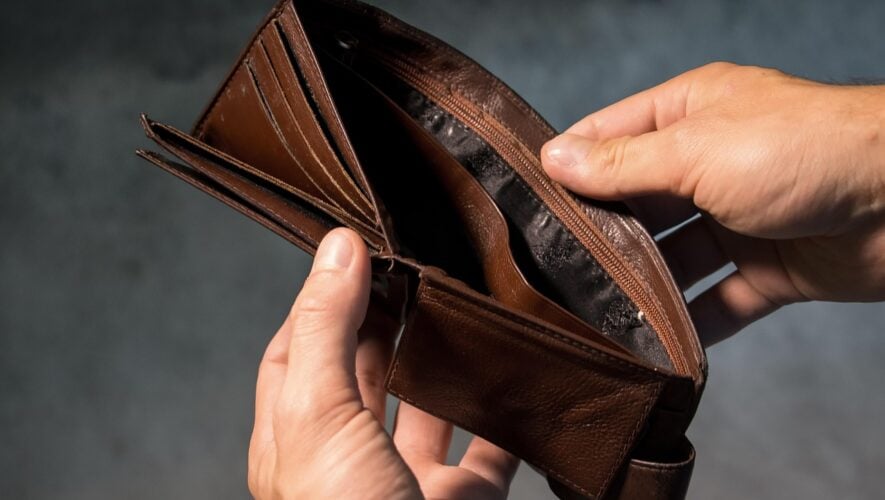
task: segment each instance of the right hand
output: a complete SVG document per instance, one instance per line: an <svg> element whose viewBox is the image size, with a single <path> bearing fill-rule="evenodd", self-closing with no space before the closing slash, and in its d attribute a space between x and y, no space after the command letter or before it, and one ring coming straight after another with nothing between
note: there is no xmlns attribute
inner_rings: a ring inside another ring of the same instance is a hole
<svg viewBox="0 0 885 500"><path fill-rule="evenodd" d="M831 86L796 78L772 69L715 63L694 70L589 115L544 146L541 157L547 174L573 191L595 199L625 199L653 233L675 226L699 212L703 215L662 240L660 245L680 285L686 288L732 261L738 269L689 305L703 341L709 346L785 304L807 300L874 301L885 299L885 86Z"/></svg>

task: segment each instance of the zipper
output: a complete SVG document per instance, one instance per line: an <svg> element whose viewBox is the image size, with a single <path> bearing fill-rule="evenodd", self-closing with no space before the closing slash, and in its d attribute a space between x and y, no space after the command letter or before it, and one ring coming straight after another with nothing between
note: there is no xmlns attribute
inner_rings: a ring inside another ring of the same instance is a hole
<svg viewBox="0 0 885 500"><path fill-rule="evenodd" d="M402 57L375 49L370 49L373 56L398 77L407 82L442 107L453 114L490 143L516 172L524 179L603 267L653 325L679 374L691 375L684 357L677 347L674 332L659 303L647 293L633 272L617 255L595 228L579 215L581 211L569 197L560 192L547 177L543 175L537 158L514 134L493 120L486 119L487 114L472 103L452 92L447 85L428 77L427 73L418 71L412 63Z"/></svg>

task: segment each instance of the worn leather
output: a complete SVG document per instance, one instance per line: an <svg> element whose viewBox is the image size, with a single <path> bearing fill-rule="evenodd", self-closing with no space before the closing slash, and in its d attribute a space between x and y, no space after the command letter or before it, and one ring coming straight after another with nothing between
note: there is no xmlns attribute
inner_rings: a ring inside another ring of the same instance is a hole
<svg viewBox="0 0 885 500"><path fill-rule="evenodd" d="M389 391L399 398L498 444L546 474L553 490L559 497L678 499L686 494L695 455L685 435L706 381L706 360L682 298L652 238L623 205L601 204L574 197L544 175L538 152L555 131L509 88L470 59L444 43L370 6L346 0L284 0L270 12L190 134L143 117L146 134L180 161L142 150L140 156L240 211L311 254L327 231L338 226L349 226L365 238L373 259L372 311L388 319L377 324L405 324L386 380Z"/></svg>

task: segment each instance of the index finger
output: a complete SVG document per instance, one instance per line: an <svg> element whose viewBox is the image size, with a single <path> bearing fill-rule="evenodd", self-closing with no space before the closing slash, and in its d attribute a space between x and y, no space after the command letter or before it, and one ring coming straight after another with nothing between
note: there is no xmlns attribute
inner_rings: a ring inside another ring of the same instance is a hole
<svg viewBox="0 0 885 500"><path fill-rule="evenodd" d="M570 127L565 133L583 136L592 140L604 140L627 136L635 136L662 129L687 116L693 107L703 106L702 102L689 102L694 97L707 97L702 93L693 84L700 79L718 75L736 67L730 63L719 62L706 65L683 73L665 82L626 98L587 116Z"/></svg>

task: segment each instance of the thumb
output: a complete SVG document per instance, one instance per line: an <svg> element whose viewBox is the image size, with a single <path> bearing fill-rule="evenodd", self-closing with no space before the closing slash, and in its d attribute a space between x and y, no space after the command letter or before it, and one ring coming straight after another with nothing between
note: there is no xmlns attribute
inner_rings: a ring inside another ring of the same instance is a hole
<svg viewBox="0 0 885 500"><path fill-rule="evenodd" d="M370 268L367 250L361 238L349 229L339 228L328 233L319 246L311 271L290 312L291 336L288 367L281 398L298 405L317 405L328 401L327 396L334 393L360 400L354 372L358 329L365 317L370 289Z"/></svg>
<svg viewBox="0 0 885 500"><path fill-rule="evenodd" d="M580 135L564 133L545 144L541 152L542 166L552 179L574 192L588 197L605 200L629 198L653 194L669 194L679 196L690 196L684 185L689 163L674 145L678 142L673 138L673 126L663 130L645 133L634 137L628 136L596 141Z"/></svg>

